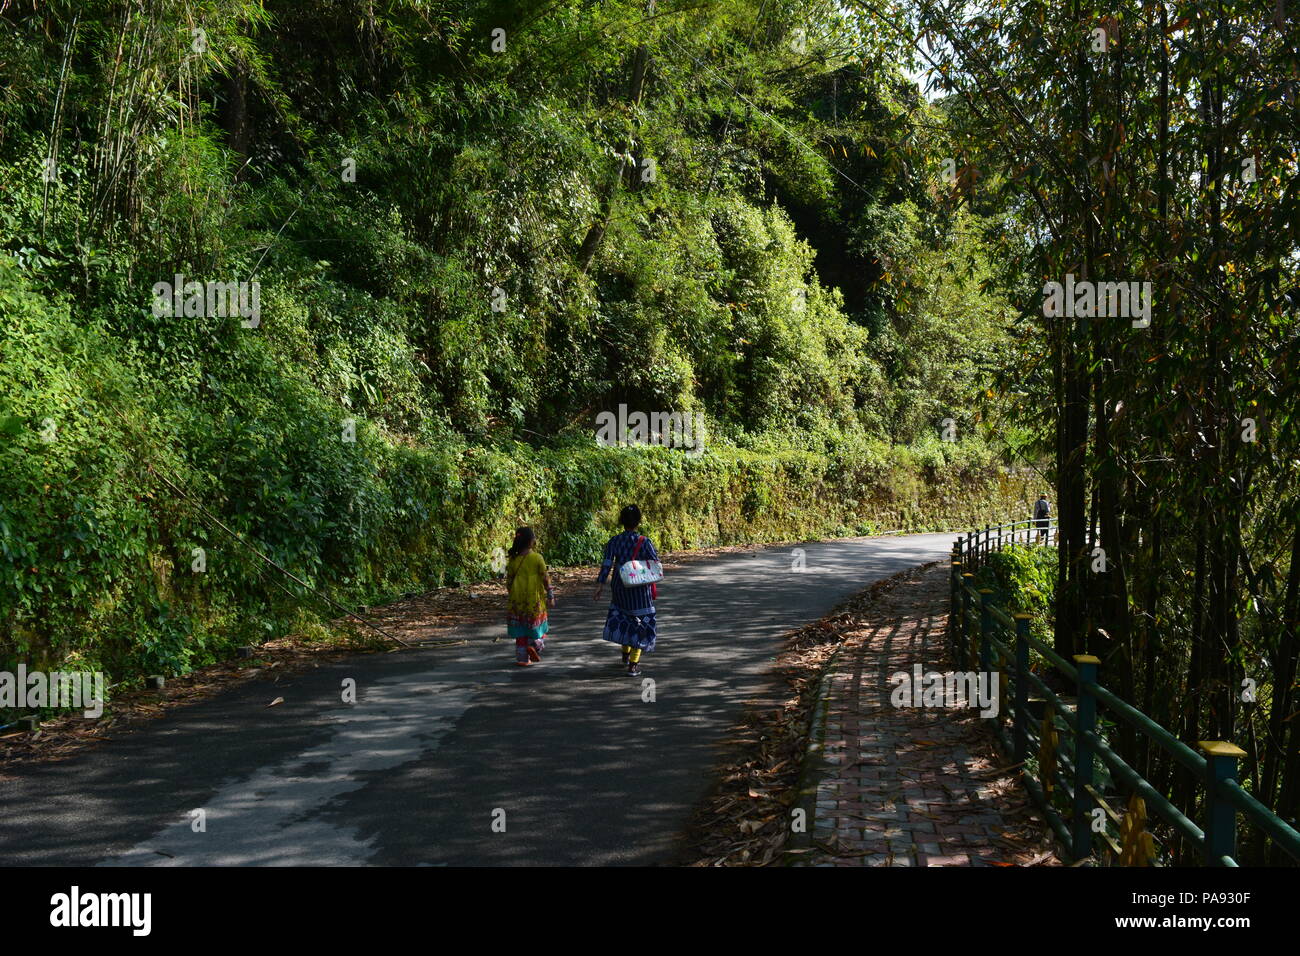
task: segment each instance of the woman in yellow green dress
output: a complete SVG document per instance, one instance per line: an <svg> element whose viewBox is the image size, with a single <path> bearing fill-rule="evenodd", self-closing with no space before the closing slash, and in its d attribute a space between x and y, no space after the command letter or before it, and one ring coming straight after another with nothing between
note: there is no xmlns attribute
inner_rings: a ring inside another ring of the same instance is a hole
<svg viewBox="0 0 1300 956"><path fill-rule="evenodd" d="M536 550L537 538L529 527L521 527L516 532L513 544L508 552L507 583L509 592L507 622L508 636L515 638L517 666L524 666L540 661L545 635L549 629L547 607L555 605L554 592L544 560Z"/></svg>

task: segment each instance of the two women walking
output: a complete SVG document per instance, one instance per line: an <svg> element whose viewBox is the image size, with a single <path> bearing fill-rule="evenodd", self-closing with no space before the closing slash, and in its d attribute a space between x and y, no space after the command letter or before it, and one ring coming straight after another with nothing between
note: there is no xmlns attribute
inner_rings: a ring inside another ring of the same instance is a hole
<svg viewBox="0 0 1300 956"><path fill-rule="evenodd" d="M640 662L643 652L654 651L657 633L654 602L656 595L655 581L661 576L657 553L649 538L639 532L641 512L635 504L622 509L619 520L625 530L606 543L593 600L600 600L606 579L610 578L611 600L601 638L620 645L628 676L640 676ZM547 608L555 606L555 597L545 562L536 549L538 539L529 527L518 528L508 555L507 571L508 601L507 632L516 642L516 665L525 666L540 661L549 624Z"/></svg>

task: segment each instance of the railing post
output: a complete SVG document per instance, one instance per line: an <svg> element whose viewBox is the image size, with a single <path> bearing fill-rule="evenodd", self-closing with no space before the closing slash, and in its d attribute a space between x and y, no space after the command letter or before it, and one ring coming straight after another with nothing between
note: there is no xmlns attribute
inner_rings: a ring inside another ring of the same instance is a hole
<svg viewBox="0 0 1300 956"><path fill-rule="evenodd" d="M978 652L978 665L981 672L987 674L991 669L991 647L989 640L992 627L992 619L990 611L990 598L993 593L992 589L980 589L980 630Z"/></svg>
<svg viewBox="0 0 1300 956"><path fill-rule="evenodd" d="M958 645L957 640L960 625L959 614L959 588L962 564L960 560L952 560L950 568L950 623L949 632L950 646L955 649Z"/></svg>
<svg viewBox="0 0 1300 956"><path fill-rule="evenodd" d="M990 525L986 523L984 534L984 538L983 553L986 559L989 552L991 540Z"/></svg>
<svg viewBox="0 0 1300 956"><path fill-rule="evenodd" d="M1003 532L1002 525L999 525L998 529L997 544L997 550L1000 552L1002 549L1003 544L1002 543Z"/></svg>
<svg viewBox="0 0 1300 956"><path fill-rule="evenodd" d="M1076 729L1074 755L1075 768L1071 826L1072 834L1072 854L1077 861L1091 854L1092 833L1089 809L1090 798L1089 789L1094 784L1094 746L1088 738L1096 731L1096 699L1088 689L1088 685L1097 682L1099 658L1086 654L1073 656L1077 671Z"/></svg>
<svg viewBox="0 0 1300 956"><path fill-rule="evenodd" d="M968 586L973 586L975 578L973 573L967 572L962 574L962 586L961 590L962 608L961 655L963 662L967 662L970 631L968 625L972 599Z"/></svg>
<svg viewBox="0 0 1300 956"><path fill-rule="evenodd" d="M1224 857L1236 858L1236 808L1218 793L1219 785L1224 781L1237 779L1237 759L1246 755L1245 751L1230 743L1223 741L1198 741L1198 747L1206 756L1206 825L1204 831L1204 863L1208 866L1222 866Z"/></svg>
<svg viewBox="0 0 1300 956"><path fill-rule="evenodd" d="M1028 727L1026 710L1028 697L1027 674L1029 670L1029 648L1028 639L1031 616L1027 613L1018 613L1013 616L1016 622L1015 653L1014 742L1014 760L1018 763L1024 763L1028 754Z"/></svg>

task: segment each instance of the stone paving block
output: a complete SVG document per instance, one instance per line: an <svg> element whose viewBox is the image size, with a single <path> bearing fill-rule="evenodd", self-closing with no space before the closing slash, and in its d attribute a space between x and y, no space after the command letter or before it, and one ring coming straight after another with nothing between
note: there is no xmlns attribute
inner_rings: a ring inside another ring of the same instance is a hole
<svg viewBox="0 0 1300 956"><path fill-rule="evenodd" d="M867 820L876 823L894 823L901 822L904 818L902 811L874 811L863 814Z"/></svg>

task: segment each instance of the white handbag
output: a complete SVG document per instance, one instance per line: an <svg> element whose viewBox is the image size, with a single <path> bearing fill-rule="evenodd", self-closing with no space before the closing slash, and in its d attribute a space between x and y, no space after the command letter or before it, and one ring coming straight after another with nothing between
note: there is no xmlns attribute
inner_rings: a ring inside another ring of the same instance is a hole
<svg viewBox="0 0 1300 956"><path fill-rule="evenodd" d="M641 561L637 558L642 543L646 540L643 534L638 540L634 548L631 558L620 566L619 571L620 580L626 587L636 587L654 583L663 579L663 572L661 562L657 560Z"/></svg>

